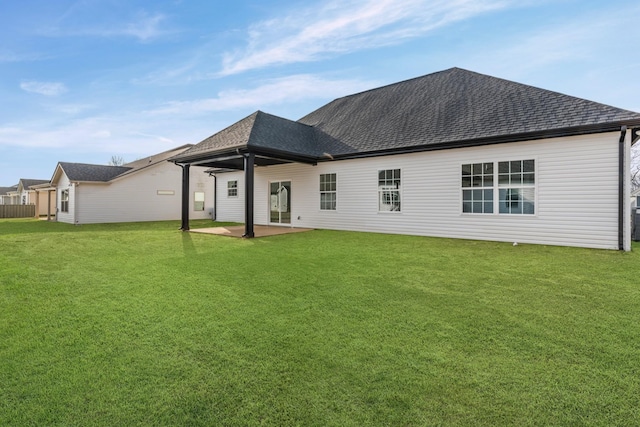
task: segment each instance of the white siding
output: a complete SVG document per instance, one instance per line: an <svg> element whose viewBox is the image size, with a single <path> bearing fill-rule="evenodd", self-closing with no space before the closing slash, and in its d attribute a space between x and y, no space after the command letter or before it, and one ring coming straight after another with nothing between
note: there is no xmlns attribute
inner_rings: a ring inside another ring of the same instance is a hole
<svg viewBox="0 0 640 427"><path fill-rule="evenodd" d="M255 168L255 224L268 224L268 181L292 180L292 226L488 240L617 249L618 175L618 133L560 138L468 148L321 163L316 166L292 164ZM536 215L478 215L461 213L461 165L465 163L536 159ZM378 212L377 177L378 170L399 168L402 172L402 212ZM319 175L323 173L337 173L337 211L323 211L319 210ZM226 219L227 200L219 199L219 219ZM243 206L236 203L232 209L236 214ZM234 214L227 217L243 221ZM245 190L241 185L240 194Z"/></svg>
<svg viewBox="0 0 640 427"><path fill-rule="evenodd" d="M75 208L75 188L70 185L70 181L65 174L61 174L61 176L57 184L56 191L56 220L59 221L73 224L75 221L75 214L74 216ZM61 212L61 192L66 189L70 190L69 191L69 201L68 212Z"/></svg>
<svg viewBox="0 0 640 427"><path fill-rule="evenodd" d="M244 174L241 170L237 172L228 172L217 174L217 199L218 203L216 215L216 220L223 222L244 222ZM238 197L228 197L228 181L238 181Z"/></svg>
<svg viewBox="0 0 640 427"><path fill-rule="evenodd" d="M77 224L177 220L181 217L182 169L169 162L163 162L115 180L107 184L80 183L70 189L70 206L68 215L60 214L58 220ZM194 167L190 169L190 192L189 213L190 219L205 219L211 217L213 205L213 179L204 173L205 168ZM205 195L205 211L194 211L194 191L203 191ZM58 190L64 188L65 175L58 185ZM157 191L174 193L162 195ZM58 209L61 203L58 199Z"/></svg>

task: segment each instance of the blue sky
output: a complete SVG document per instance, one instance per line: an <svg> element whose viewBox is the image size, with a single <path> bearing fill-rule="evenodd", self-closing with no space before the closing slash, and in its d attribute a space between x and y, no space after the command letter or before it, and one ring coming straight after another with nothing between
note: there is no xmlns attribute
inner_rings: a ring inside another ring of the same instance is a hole
<svg viewBox="0 0 640 427"><path fill-rule="evenodd" d="M50 179L58 161L105 164L115 155L130 161L188 143L195 143L259 109L294 121L337 97L450 68L459 67L640 112L640 57L637 52L640 40L636 22L640 12L639 1L613 0L447 0L237 1L183 0L0 0L0 187L16 184L20 178Z"/></svg>

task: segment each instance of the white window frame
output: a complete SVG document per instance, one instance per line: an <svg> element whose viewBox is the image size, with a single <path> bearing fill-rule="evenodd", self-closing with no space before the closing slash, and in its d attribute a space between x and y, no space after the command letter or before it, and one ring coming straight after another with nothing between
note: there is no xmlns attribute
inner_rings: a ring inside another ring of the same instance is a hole
<svg viewBox="0 0 640 427"><path fill-rule="evenodd" d="M238 192L238 180L230 180L228 181L227 182L227 198L237 198L239 193ZM230 185L235 182L235 185Z"/></svg>
<svg viewBox="0 0 640 427"><path fill-rule="evenodd" d="M193 208L194 212L200 212L205 210L205 206L206 196L204 191L194 191ZM202 194L201 200L200 201L198 195ZM201 203L201 209L199 204L199 203Z"/></svg>
<svg viewBox="0 0 640 427"><path fill-rule="evenodd" d="M497 215L515 217L529 217L536 216L538 212L538 159L534 157L522 156L525 158L514 158L489 161L485 161L465 162L460 164L460 213L463 215L487 215L492 216ZM462 166L472 164L479 164L493 163L493 186L464 187L462 171ZM493 213L477 212L465 212L465 202L464 191L473 189L484 190L492 189L493 199ZM522 209L508 212L500 211L501 205L501 193L505 190L508 192L515 190L520 200L521 195L525 194L530 196L530 200L525 201L532 204L533 212L525 212L524 205ZM518 172L511 170L511 163L520 162L520 166L523 167L525 162L533 161L533 171L529 171L525 172L521 170ZM500 173L500 163L509 163L509 172ZM532 182L521 182L528 179L532 179ZM508 183L503 182L508 175ZM512 183L512 177L516 179ZM519 182L517 177L519 175ZM502 177L502 184L500 181Z"/></svg>
<svg viewBox="0 0 640 427"><path fill-rule="evenodd" d="M527 158L516 160L508 160L496 162L498 178L497 184L498 208L498 214L503 215L530 216L534 216L537 211L536 198L537 200L536 172L537 160L532 158ZM501 211L503 201L500 194L504 191L507 193L513 192L517 197L517 201L509 200L509 212ZM500 170L501 165L506 163L509 171L505 173ZM530 166L529 170L524 170L527 162L534 162ZM527 206L531 206L533 212L525 212ZM501 182L508 176L508 183Z"/></svg>
<svg viewBox="0 0 640 427"><path fill-rule="evenodd" d="M403 173L401 168L389 168L387 169L379 169L376 176L377 182L378 213L393 213L398 214L402 212L403 199L402 196L402 177ZM387 172L391 172L392 177L385 176L384 180L384 184L381 185L381 180L380 175L383 171L388 176ZM396 210L393 205L397 203L398 207ZM397 200L391 200L394 199L394 194L397 195ZM383 206L391 206L389 209L383 208ZM398 174L397 179L395 176L396 170ZM388 199L389 203L383 203Z"/></svg>
<svg viewBox="0 0 640 427"><path fill-rule="evenodd" d="M337 173L325 173L323 174L319 174L319 195L320 211L337 211ZM326 200L323 204L323 196L327 195L333 195L333 200L329 201L329 205L328 206ZM332 176L333 180L325 181L323 182L323 178L328 176ZM326 186L327 184L333 184L333 189L327 189ZM325 187L323 189L323 183Z"/></svg>
<svg viewBox="0 0 640 427"><path fill-rule="evenodd" d="M64 213L68 213L69 211L69 188L61 190L60 197L60 212Z"/></svg>
<svg viewBox="0 0 640 427"><path fill-rule="evenodd" d="M479 215L491 215L495 213L495 162L489 161L485 162L463 163L460 167L460 172L461 201L462 205L461 212L464 214ZM491 165L491 173L485 173L487 165ZM469 166L469 173L465 175L465 166ZM476 208L480 208L479 212L475 211ZM477 165L481 169L478 171ZM485 196L490 195L490 198ZM467 208L471 210L464 210Z"/></svg>

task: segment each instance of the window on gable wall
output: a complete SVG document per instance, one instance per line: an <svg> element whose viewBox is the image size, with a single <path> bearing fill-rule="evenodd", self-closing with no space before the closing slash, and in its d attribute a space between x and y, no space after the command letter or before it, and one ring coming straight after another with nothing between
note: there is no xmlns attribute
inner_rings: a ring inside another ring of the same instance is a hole
<svg viewBox="0 0 640 427"><path fill-rule="evenodd" d="M63 212L68 213L69 209L69 189L65 189L61 191L60 202L60 211Z"/></svg>
<svg viewBox="0 0 640 427"><path fill-rule="evenodd" d="M498 201L498 214L518 214L531 215L535 214L535 160L524 160L463 164L461 172L462 202L462 213L495 214L494 200Z"/></svg>

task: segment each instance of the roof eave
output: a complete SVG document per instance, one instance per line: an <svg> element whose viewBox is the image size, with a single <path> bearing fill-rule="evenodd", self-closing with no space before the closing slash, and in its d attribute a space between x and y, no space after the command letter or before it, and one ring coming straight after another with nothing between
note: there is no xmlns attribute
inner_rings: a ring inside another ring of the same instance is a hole
<svg viewBox="0 0 640 427"><path fill-rule="evenodd" d="M543 131L527 132L517 134L503 135L472 139L453 141L431 144L425 144L372 151L365 151L353 153L331 155L323 157L320 161L339 160L383 156L383 155L402 154L460 148L516 142L530 141L544 139L584 135L619 131L622 126L633 127L640 126L640 119L631 120L592 125L553 129Z"/></svg>
<svg viewBox="0 0 640 427"><path fill-rule="evenodd" d="M259 147L245 145L234 147L231 149L227 148L215 151L209 151L205 153L199 153L181 157L175 157L167 160L178 165L190 164L196 166L200 163L206 163L214 159L236 158L247 153L252 153L256 155L302 163L317 164L318 158L314 156L307 155L264 147Z"/></svg>
<svg viewBox="0 0 640 427"><path fill-rule="evenodd" d="M109 181L96 181L82 180L78 180L70 179L69 182L77 185L84 184L106 185L110 185L112 183Z"/></svg>
<svg viewBox="0 0 640 427"><path fill-rule="evenodd" d="M178 165L192 164L196 166L198 162L204 162L213 158L229 157L233 156L236 157L241 153L246 151L246 146L227 147L217 150L211 150L184 155L179 155L166 160Z"/></svg>

